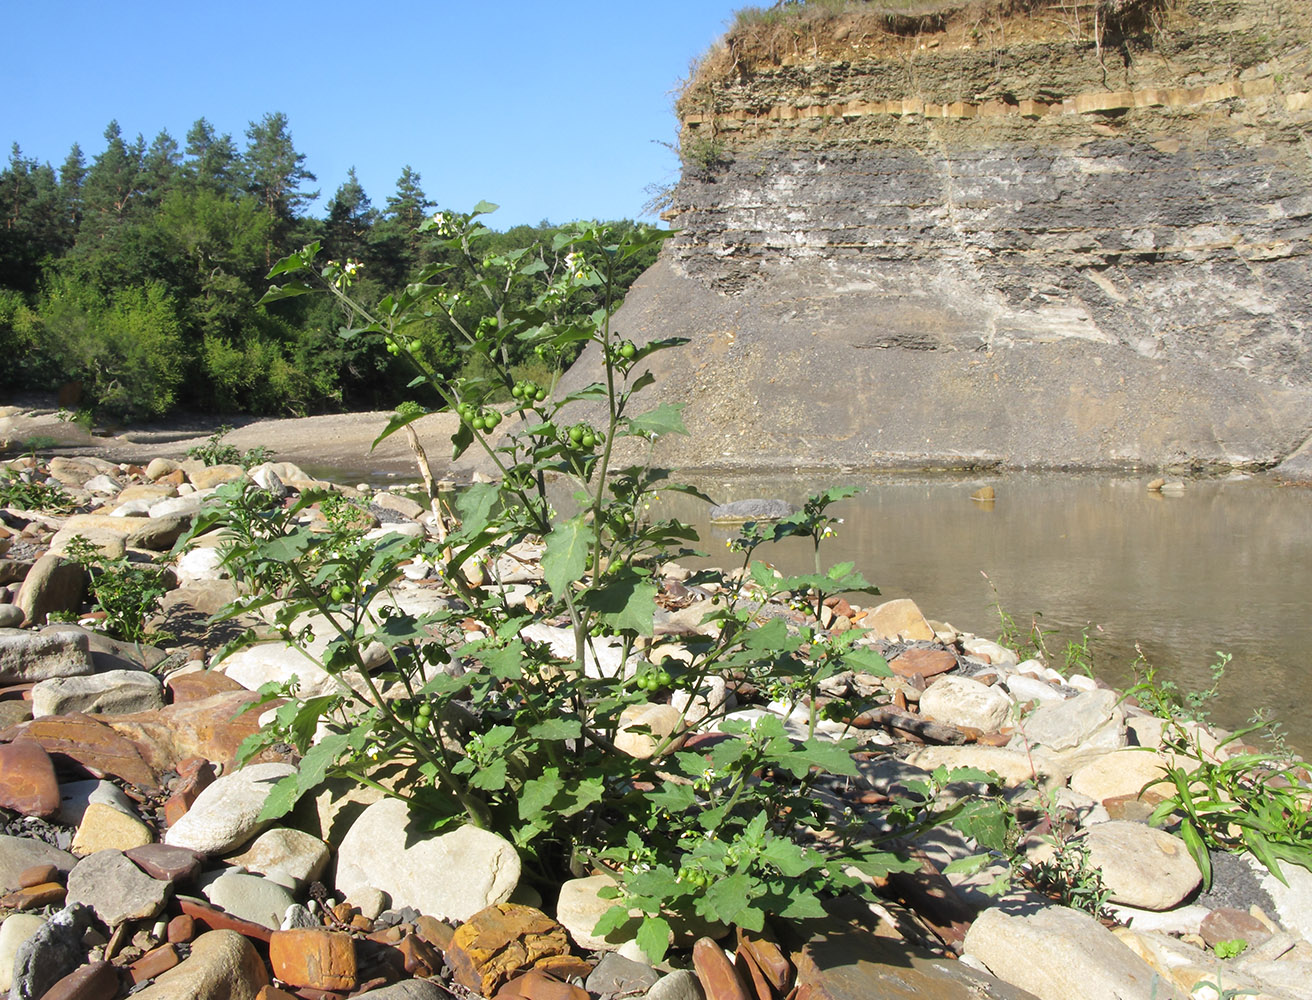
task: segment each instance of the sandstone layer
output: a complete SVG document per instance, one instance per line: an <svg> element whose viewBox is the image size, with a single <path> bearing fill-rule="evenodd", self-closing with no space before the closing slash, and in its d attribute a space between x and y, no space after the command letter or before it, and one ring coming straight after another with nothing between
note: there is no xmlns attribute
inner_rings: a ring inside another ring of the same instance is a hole
<svg viewBox="0 0 1312 1000"><path fill-rule="evenodd" d="M663 398L688 401L689 438L666 443L663 458L686 467L973 465L1112 467L1170 465L1271 467L1296 452L1312 432L1312 9L1302 0L1131 0L1116 4L936 4L915 17L884 17L875 3L842 16L813 15L736 27L702 60L679 102L684 169L667 216L679 233L632 291L616 322L621 337L689 337L691 346L652 359ZM595 378L596 358L584 356L566 386Z"/></svg>

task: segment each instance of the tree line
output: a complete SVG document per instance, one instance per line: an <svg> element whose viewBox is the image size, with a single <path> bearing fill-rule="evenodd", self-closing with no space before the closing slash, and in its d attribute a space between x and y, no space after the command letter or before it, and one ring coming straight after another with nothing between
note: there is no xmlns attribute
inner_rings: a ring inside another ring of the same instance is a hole
<svg viewBox="0 0 1312 1000"><path fill-rule="evenodd" d="M286 115L271 112L245 130L245 149L201 117L180 144L164 129L148 145L140 134L129 142L114 121L105 130L106 148L89 163L76 142L58 169L25 156L16 142L0 181L0 391L49 390L80 382L82 406L100 417L127 420L165 416L185 402L187 407L227 413L298 414L335 409L389 408L408 396L413 372L374 338L339 339L343 319L328 296L305 296L257 305L268 284L264 277L277 259L317 239L327 259L359 261L355 290L365 299L397 290L420 266L450 262L446 276L458 289L475 274L437 240L420 235L415 227L438 206L422 189L420 174L405 165L383 207L375 207L351 169L318 219L305 211L318 196L304 155L296 151ZM465 357L448 326L435 320L412 331L427 361L449 377L460 374ZM546 277L558 266L551 249L552 227L546 222L499 232L489 249L496 254L541 244ZM480 295L461 294L461 318L469 330L479 325ZM630 261L620 283L625 287L651 262L655 251ZM541 359L515 358L531 373Z"/></svg>

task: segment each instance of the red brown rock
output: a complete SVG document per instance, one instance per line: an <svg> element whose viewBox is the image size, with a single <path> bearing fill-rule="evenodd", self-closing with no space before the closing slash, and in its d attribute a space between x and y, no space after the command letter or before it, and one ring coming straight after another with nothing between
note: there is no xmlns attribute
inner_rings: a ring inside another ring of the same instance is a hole
<svg viewBox="0 0 1312 1000"><path fill-rule="evenodd" d="M275 977L291 986L331 990L353 990L359 983L354 940L346 933L314 928L273 931L269 941L269 961Z"/></svg>
<svg viewBox="0 0 1312 1000"><path fill-rule="evenodd" d="M106 1000L118 996L120 984L118 972L114 966L104 961L96 961L83 966L59 980L42 995L42 1000Z"/></svg>
<svg viewBox="0 0 1312 1000"><path fill-rule="evenodd" d="M215 770L213 764L201 757L191 757L177 764L178 781L173 787L173 793L165 803L164 810L166 825L171 827L188 811L202 791L215 780Z"/></svg>
<svg viewBox="0 0 1312 1000"><path fill-rule="evenodd" d="M229 930L251 939L267 943L274 932L268 927L231 915L195 898L179 896L178 903L184 914L192 917L195 922L211 930Z"/></svg>
<svg viewBox="0 0 1312 1000"><path fill-rule="evenodd" d="M34 886L21 888L0 898L0 908L18 910L28 910L37 909L49 905L62 905L66 895L65 886L58 882L50 882Z"/></svg>
<svg viewBox="0 0 1312 1000"><path fill-rule="evenodd" d="M510 978L528 970L550 968L553 959L571 958L569 936L564 927L538 909L517 904L503 903L489 906L475 914L455 931L445 953L446 962L451 967L457 983L490 997Z"/></svg>
<svg viewBox="0 0 1312 1000"><path fill-rule="evenodd" d="M134 985L151 980L179 964L182 959L173 943L169 943L151 950L128 966L128 973Z"/></svg>
<svg viewBox="0 0 1312 1000"><path fill-rule="evenodd" d="M174 944L190 942L196 935L194 918L184 913L175 916L169 921L166 927L166 940L170 943Z"/></svg>
<svg viewBox="0 0 1312 1000"><path fill-rule="evenodd" d="M747 951L740 946L736 953L732 963L741 980L748 985L751 997L755 1000L776 1000L776 995L754 959Z"/></svg>
<svg viewBox="0 0 1312 1000"><path fill-rule="evenodd" d="M408 935L398 942L395 947L402 957L404 964L404 971L412 977L427 978L436 974L443 966L442 955L435 947L416 935Z"/></svg>
<svg viewBox="0 0 1312 1000"><path fill-rule="evenodd" d="M738 950L747 952L773 988L782 994L787 992L791 986L793 970L790 962L782 947L772 938L759 934L751 933L739 928L737 932Z"/></svg>
<svg viewBox="0 0 1312 1000"><path fill-rule="evenodd" d="M555 1000L591 1000L591 994L586 990L548 975L535 969L507 983L494 996L494 1000Z"/></svg>
<svg viewBox="0 0 1312 1000"><path fill-rule="evenodd" d="M255 1000L296 1000L296 995L270 985L265 985L256 996Z"/></svg>
<svg viewBox="0 0 1312 1000"><path fill-rule="evenodd" d="M146 873L157 879L172 882L184 881L194 877L200 870L203 856L184 847L156 843L127 849L124 854Z"/></svg>
<svg viewBox="0 0 1312 1000"><path fill-rule="evenodd" d="M49 754L65 756L96 773L116 776L151 793L159 792L160 786L156 773L143 757L137 746L103 722L82 713L70 713L62 716L43 717L21 725L9 731L21 730L22 736L37 741Z"/></svg>
<svg viewBox="0 0 1312 1000"><path fill-rule="evenodd" d="M62 881L64 876L56 866L49 864L39 864L28 868L21 872L18 879L18 887L27 888L52 882Z"/></svg>
<svg viewBox="0 0 1312 1000"><path fill-rule="evenodd" d="M445 951L450 945L456 929L430 915L421 915L415 922L415 929L417 934L426 941L441 951Z"/></svg>
<svg viewBox="0 0 1312 1000"><path fill-rule="evenodd" d="M11 743L0 745L0 806L27 816L50 818L57 814L60 808L59 788L52 761L40 743L28 738L20 738Z"/></svg>
<svg viewBox="0 0 1312 1000"><path fill-rule="evenodd" d="M153 711L106 717L107 723L138 746L143 757L159 773L172 770L188 758L199 757L228 766L234 763L238 746L248 736L259 731L259 711L239 713L242 708L260 697L254 692L241 690L224 692L199 700L172 704Z"/></svg>
<svg viewBox="0 0 1312 1000"><path fill-rule="evenodd" d="M1272 938L1272 931L1260 920L1248 912L1230 907L1220 907L1208 913L1201 922L1200 933L1205 943L1213 948L1221 941L1246 940L1251 949Z"/></svg>
<svg viewBox="0 0 1312 1000"><path fill-rule="evenodd" d="M200 701L218 694L240 690L244 690L240 684L217 671L205 670L190 670L171 675L165 683L170 695L170 700L172 704Z"/></svg>
<svg viewBox="0 0 1312 1000"><path fill-rule="evenodd" d="M947 650L914 647L906 650L900 655L889 662L890 669L898 676L911 677L918 675L927 678L950 671L957 666L956 655Z"/></svg>
<svg viewBox="0 0 1312 1000"><path fill-rule="evenodd" d="M753 995L721 948L713 939L705 937L696 941L693 948L693 965L707 1000L754 1000Z"/></svg>

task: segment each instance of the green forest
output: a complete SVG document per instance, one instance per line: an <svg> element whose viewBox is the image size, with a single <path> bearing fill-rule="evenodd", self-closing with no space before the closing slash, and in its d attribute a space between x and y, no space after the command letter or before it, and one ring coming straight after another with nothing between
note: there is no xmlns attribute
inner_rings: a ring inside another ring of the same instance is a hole
<svg viewBox="0 0 1312 1000"><path fill-rule="evenodd" d="M78 408L87 419L125 421L160 418L180 408L223 413L294 415L331 410L389 408L411 395L407 387L415 373L376 338L341 339L337 334L345 320L329 296L301 296L257 306L269 283L264 279L274 262L314 240L322 241L324 259L358 262L354 290L361 299L381 299L426 264L451 263L445 278L459 293L460 322L476 329L486 299L471 292L475 272L435 238L418 234L416 226L439 206L422 188L420 174L405 165L384 204L375 207L352 171L327 202L322 219L306 213L320 193L282 113L269 113L246 129L244 149L201 117L180 144L165 129L151 141L125 139L116 121L105 130L106 148L89 163L76 143L59 168L24 157L16 142L0 179L0 348L0 392L50 391L80 383ZM553 227L546 222L499 231L485 250L493 255L533 246L546 264L539 272L544 285L563 264L551 250ZM448 327L436 320L407 332L434 370L450 376L460 374L465 359ZM627 262L619 283L625 289L655 258L656 248ZM513 358L530 374L542 374L541 358ZM589 312L597 303L579 302L573 308Z"/></svg>

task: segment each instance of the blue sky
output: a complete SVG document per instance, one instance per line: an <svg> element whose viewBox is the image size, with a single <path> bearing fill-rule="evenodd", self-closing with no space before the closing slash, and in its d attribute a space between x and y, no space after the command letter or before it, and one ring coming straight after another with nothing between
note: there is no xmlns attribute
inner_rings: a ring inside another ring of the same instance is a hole
<svg viewBox="0 0 1312 1000"><path fill-rule="evenodd" d="M549 219L635 217L646 199L645 185L674 180L678 161L659 141L675 141L672 94L695 58L721 36L740 2L730 0L561 0L502 0L498 2L256 3L238 0L210 3L144 0L46 0L7 5L5 58L0 61L0 85L7 97L0 115L0 141L20 144L24 155L59 166L76 140L89 161L104 148L103 129L115 118L127 139L167 128L181 145L191 124L202 115L244 149L248 122L281 110L323 196L309 212L317 215L352 165L376 207L382 207L405 163L421 173L424 190L444 207L466 210L482 198L503 206L490 220L497 228Z"/></svg>

